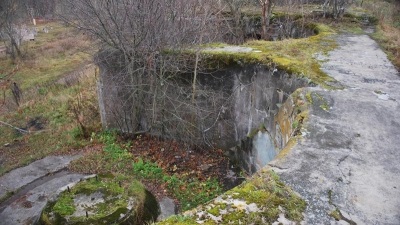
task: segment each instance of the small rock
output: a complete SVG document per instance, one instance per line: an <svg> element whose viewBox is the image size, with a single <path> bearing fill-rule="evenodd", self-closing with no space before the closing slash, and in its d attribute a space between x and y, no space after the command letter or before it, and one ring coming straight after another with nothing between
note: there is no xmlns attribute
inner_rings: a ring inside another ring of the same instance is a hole
<svg viewBox="0 0 400 225"><path fill-rule="evenodd" d="M167 218L172 215L175 215L176 213L176 207L175 202L171 199L167 197L165 197L159 202L160 208L161 213L160 214L157 219L158 221L163 220Z"/></svg>
<svg viewBox="0 0 400 225"><path fill-rule="evenodd" d="M206 171L210 169L212 165L210 164L205 164L207 165L203 165L199 166L199 169L203 171Z"/></svg>

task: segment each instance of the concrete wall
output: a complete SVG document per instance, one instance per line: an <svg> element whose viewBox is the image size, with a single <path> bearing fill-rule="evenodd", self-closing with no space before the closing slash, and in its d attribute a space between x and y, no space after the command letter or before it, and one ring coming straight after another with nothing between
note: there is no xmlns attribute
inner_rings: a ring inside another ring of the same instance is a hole
<svg viewBox="0 0 400 225"><path fill-rule="evenodd" d="M130 84L128 78L121 78L121 74L112 71L104 65L100 65L99 96L102 122L105 128L115 128L130 133L140 130L145 130L154 135L159 135L168 138L175 138L200 145L209 145L227 150L230 156L249 172L255 172L273 158L286 143L291 134L291 123L295 116L291 107L291 99L287 100L290 94L300 87L307 86L307 81L298 78L283 71L278 71L259 65L236 66L213 72L200 74L198 78L196 99L193 104L191 97L192 74L182 74L173 78L169 84L164 83L157 92L145 98L150 101L141 103L147 105L140 118L135 117L141 129L130 126L132 118L137 115L132 97L135 84ZM152 97L159 98L161 92L168 100L154 106L151 101Z"/></svg>

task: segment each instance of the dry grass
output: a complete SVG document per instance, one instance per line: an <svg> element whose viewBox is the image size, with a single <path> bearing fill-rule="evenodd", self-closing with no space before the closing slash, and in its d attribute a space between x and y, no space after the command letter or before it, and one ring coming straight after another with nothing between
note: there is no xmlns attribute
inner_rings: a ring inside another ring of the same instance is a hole
<svg viewBox="0 0 400 225"><path fill-rule="evenodd" d="M89 144L86 140L75 138L79 136L79 131L74 113L71 110L71 106L79 96L82 104L93 106L97 101L96 96L95 73L94 66L84 67L90 62L92 53L91 42L86 36L60 24L50 23L46 27L52 27L49 33L40 32L34 42L27 42L22 46L26 52L23 58L15 62L5 58L0 58L0 81L7 79L17 83L22 91L22 99L19 107L14 103L10 89L6 89L6 103L0 106L0 120L21 128L30 130L30 134L22 134L8 126L0 125L0 175L10 170L50 154L59 154ZM82 110L83 123L91 129L96 129L101 125L97 110L90 110ZM80 82L69 85L58 81L65 76L72 77ZM28 123L36 119L43 128L37 129Z"/></svg>
<svg viewBox="0 0 400 225"><path fill-rule="evenodd" d="M371 13L379 19L379 23L377 27L377 32L373 36L374 39L378 41L381 46L387 53L389 58L397 68L400 68L400 2L392 0L393 1L370 0L366 0L362 6L363 9Z"/></svg>
<svg viewBox="0 0 400 225"><path fill-rule="evenodd" d="M5 77L12 80L18 84L24 89L28 89L40 85L52 82L58 79L65 73L70 72L89 61L93 52L89 38L82 34L75 31L71 28L65 27L57 23L50 23L45 26L51 27L49 33L39 32L34 41L24 43L22 47L24 54L23 58L13 62L9 59L4 58L0 60L0 73ZM43 25L38 27L38 30L42 30ZM14 71L15 67L19 68Z"/></svg>
<svg viewBox="0 0 400 225"><path fill-rule="evenodd" d="M400 69L400 27L395 27L391 24L385 23L380 23L378 27L377 31L373 36L380 44L383 49L388 53L389 58L398 69Z"/></svg>

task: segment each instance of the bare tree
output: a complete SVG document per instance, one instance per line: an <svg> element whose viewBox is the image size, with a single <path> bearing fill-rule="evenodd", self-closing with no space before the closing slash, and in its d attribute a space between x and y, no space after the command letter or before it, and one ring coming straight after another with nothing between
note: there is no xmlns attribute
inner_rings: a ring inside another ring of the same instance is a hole
<svg viewBox="0 0 400 225"><path fill-rule="evenodd" d="M25 3L26 6L29 13L30 13L31 17L50 17L55 13L57 2L56 0L26 0Z"/></svg>
<svg viewBox="0 0 400 225"><path fill-rule="evenodd" d="M326 17L327 14L331 14L335 19L339 18L344 13L345 9L350 2L350 0L325 0L323 6L324 13L324 17Z"/></svg>
<svg viewBox="0 0 400 225"><path fill-rule="evenodd" d="M242 8L250 1L242 0L224 0L225 3L228 7L233 20L233 29L231 29L231 34L233 34L234 38L233 42L237 43L241 43L244 42L243 24L242 13ZM227 24L228 28L230 25L228 22Z"/></svg>
<svg viewBox="0 0 400 225"><path fill-rule="evenodd" d="M274 0L258 0L260 5L262 9L262 19L261 23L262 27L262 35L261 35L264 40L268 39L268 27L270 23L270 18L272 13L273 1Z"/></svg>
<svg viewBox="0 0 400 225"><path fill-rule="evenodd" d="M20 48L20 45L22 41L22 37L21 30L19 26L27 18L26 8L23 1L15 0L2 0L0 3L0 27L2 35L8 42L8 51L13 59L22 56L22 52Z"/></svg>
<svg viewBox="0 0 400 225"><path fill-rule="evenodd" d="M206 43L221 40L219 25L222 21L215 1L211 0L143 0L139 1L131 0L112 1L106 0L64 0L62 4L63 17L67 22L83 31L91 34L97 39L101 49L96 58L103 75L100 80L101 90L107 90L107 95L100 94L101 108L108 108L120 129L129 133L148 131L162 136L180 138L189 137L185 139L191 141L191 137L201 137L203 127L196 122L203 120L206 114L210 116L210 112L204 112L198 100L211 93L198 86L198 74L202 72L201 60L202 54L197 46ZM176 74L187 75L177 77ZM179 85L186 83L193 85Z"/></svg>

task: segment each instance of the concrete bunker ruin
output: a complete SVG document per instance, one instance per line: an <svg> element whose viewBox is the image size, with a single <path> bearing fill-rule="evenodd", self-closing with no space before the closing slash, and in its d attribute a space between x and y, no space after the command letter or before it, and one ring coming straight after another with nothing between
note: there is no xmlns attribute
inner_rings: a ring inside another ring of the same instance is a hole
<svg viewBox="0 0 400 225"><path fill-rule="evenodd" d="M186 73L176 74L165 80L160 81L159 87L151 87L150 82L139 105L143 107L138 116L137 105L133 93L137 93L137 85L109 66L114 64L100 64L100 78L98 82L100 109L103 126L107 129L116 129L126 133L145 132L155 136L174 139L201 146L210 146L223 149L230 158L249 173L254 173L271 161L286 144L296 128L292 125L297 115L291 94L299 88L309 86L309 81L271 66L256 64L243 65L239 63L235 63L212 70L203 71L198 74L196 84L196 94L194 99L192 93L193 73Z"/></svg>

